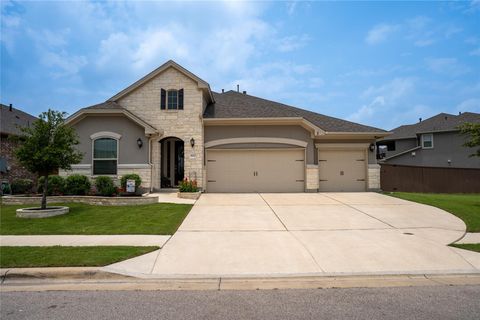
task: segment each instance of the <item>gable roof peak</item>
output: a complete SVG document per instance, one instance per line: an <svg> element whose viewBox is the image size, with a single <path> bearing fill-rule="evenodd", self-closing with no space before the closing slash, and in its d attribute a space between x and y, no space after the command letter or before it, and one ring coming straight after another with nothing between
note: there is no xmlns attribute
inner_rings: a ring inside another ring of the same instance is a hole
<svg viewBox="0 0 480 320"><path fill-rule="evenodd" d="M169 68L173 68L180 72L197 83L198 87L204 91L210 102L214 102L213 96L211 91L210 86L207 82L183 67L172 59L171 59L166 62L154 70L132 84L106 101L116 101L128 94L152 79Z"/></svg>

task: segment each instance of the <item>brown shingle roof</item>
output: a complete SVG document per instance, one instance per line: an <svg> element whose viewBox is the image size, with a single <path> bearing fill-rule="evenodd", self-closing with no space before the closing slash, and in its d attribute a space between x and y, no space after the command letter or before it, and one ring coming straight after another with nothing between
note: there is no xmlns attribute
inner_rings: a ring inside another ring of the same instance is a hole
<svg viewBox="0 0 480 320"><path fill-rule="evenodd" d="M455 131L462 123L469 122L480 123L480 114L476 113L466 112L459 115L454 115L445 113L441 113L430 118L424 120L415 124L401 126L391 130L394 133L383 140L392 140L401 139L416 138L418 133L426 133L442 131Z"/></svg>
<svg viewBox="0 0 480 320"><path fill-rule="evenodd" d="M27 113L20 110L14 108L10 111L8 106L0 104L1 109L0 112L0 131L2 134L17 135L22 133L19 127L27 127L31 126L34 121L39 119Z"/></svg>
<svg viewBox="0 0 480 320"><path fill-rule="evenodd" d="M204 113L204 118L264 118L301 117L309 121L320 128L328 132L385 132L384 130L377 128L356 123L324 115L272 101L241 93L233 91L229 91L224 93L218 93L212 92L216 103L208 105Z"/></svg>

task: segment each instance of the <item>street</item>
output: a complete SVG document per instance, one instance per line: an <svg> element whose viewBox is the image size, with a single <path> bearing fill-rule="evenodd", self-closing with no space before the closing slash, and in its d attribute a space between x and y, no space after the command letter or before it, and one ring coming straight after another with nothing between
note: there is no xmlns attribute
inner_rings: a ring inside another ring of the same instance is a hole
<svg viewBox="0 0 480 320"><path fill-rule="evenodd" d="M245 291L63 291L41 292L13 292L1 294L1 319L186 319L335 319L480 319L480 285L471 286L436 286L385 288L320 289L306 290L267 290Z"/></svg>

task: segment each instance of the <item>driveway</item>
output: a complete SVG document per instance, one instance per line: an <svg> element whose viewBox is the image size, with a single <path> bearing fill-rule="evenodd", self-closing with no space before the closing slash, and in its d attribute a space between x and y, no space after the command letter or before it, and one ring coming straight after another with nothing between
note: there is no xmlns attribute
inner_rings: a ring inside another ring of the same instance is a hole
<svg viewBox="0 0 480 320"><path fill-rule="evenodd" d="M176 233L161 250L106 267L108 271L147 277L208 276L274 276L305 275L458 273L480 272L480 254L446 246L463 236L466 227L460 219L440 209L374 193L296 193L292 194L203 194Z"/></svg>

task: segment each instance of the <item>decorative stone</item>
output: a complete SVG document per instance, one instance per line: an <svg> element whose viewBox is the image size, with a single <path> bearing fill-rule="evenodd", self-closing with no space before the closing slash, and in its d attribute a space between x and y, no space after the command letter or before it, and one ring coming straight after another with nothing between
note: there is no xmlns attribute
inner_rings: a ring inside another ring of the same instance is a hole
<svg viewBox="0 0 480 320"><path fill-rule="evenodd" d="M158 196L140 196L118 197L87 196L49 196L47 198L49 203L62 202L84 203L93 205L116 206L138 205L158 203ZM7 205L33 205L41 203L41 197L12 196L4 196L2 199L2 204Z"/></svg>
<svg viewBox="0 0 480 320"><path fill-rule="evenodd" d="M179 198L190 199L196 200L200 197L201 193L200 191L196 192L178 192L177 195Z"/></svg>
<svg viewBox="0 0 480 320"><path fill-rule="evenodd" d="M56 216L66 214L69 212L69 207L65 207L61 206L63 207L47 207L46 209L42 210L43 209L37 207L33 208L29 208L17 209L16 212L16 216L22 218L44 218Z"/></svg>

